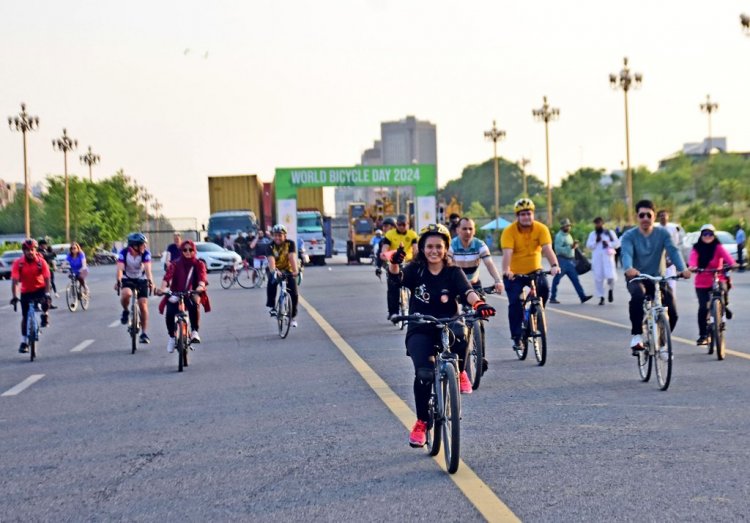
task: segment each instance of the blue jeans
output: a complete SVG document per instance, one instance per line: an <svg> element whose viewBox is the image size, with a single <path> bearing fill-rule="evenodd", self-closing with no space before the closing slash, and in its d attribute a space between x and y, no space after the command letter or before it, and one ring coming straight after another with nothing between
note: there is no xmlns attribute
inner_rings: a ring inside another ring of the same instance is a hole
<svg viewBox="0 0 750 523"><path fill-rule="evenodd" d="M523 334L522 324L523 320L523 306L521 298L523 288L529 286L531 277L523 275L515 275L513 279L503 278L506 294L508 298L508 316L511 338L520 338ZM545 306L549 295L549 289L546 277L542 275L537 278L536 283L537 294L542 300Z"/></svg>
<svg viewBox="0 0 750 523"><path fill-rule="evenodd" d="M581 300L586 296L584 291L580 283L578 274L576 270L574 260L561 257L558 257L558 261L560 266L560 271L553 279L551 291L551 299L556 299L558 285L563 276L568 276L573 284L576 292Z"/></svg>

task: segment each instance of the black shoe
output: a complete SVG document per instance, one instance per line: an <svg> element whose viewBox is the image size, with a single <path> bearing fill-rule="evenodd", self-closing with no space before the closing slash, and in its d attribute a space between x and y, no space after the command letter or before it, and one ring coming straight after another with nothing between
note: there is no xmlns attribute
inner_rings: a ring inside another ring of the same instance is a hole
<svg viewBox="0 0 750 523"><path fill-rule="evenodd" d="M395 313L390 315L389 314L388 320L395 324L398 322L394 319L399 315Z"/></svg>
<svg viewBox="0 0 750 523"><path fill-rule="evenodd" d="M268 311L270 316L272 317L276 317L277 316L277 312L275 308L270 308Z"/></svg>
<svg viewBox="0 0 750 523"><path fill-rule="evenodd" d="M142 332L139 339L140 343L144 344L148 344L150 343L150 339L146 333L144 332Z"/></svg>
<svg viewBox="0 0 750 523"><path fill-rule="evenodd" d="M608 292L608 302L612 303L613 301L613 291L611 288Z"/></svg>
<svg viewBox="0 0 750 523"><path fill-rule="evenodd" d="M698 346L703 346L708 345L708 340L707 336L701 336L697 339L696 344Z"/></svg>
<svg viewBox="0 0 750 523"><path fill-rule="evenodd" d="M581 298L581 302L582 304L587 302L587 301L591 300L593 296L592 295L588 295Z"/></svg>
<svg viewBox="0 0 750 523"><path fill-rule="evenodd" d="M556 304L560 304L560 303L557 299L553 298L549 300L549 303Z"/></svg>
<svg viewBox="0 0 750 523"><path fill-rule="evenodd" d="M123 310L120 321L122 325L127 325L129 320L129 311L127 310Z"/></svg>
<svg viewBox="0 0 750 523"><path fill-rule="evenodd" d="M605 303L604 297L601 297L599 302L598 305L603 306Z"/></svg>
<svg viewBox="0 0 750 523"><path fill-rule="evenodd" d="M483 374L487 371L489 367L488 360L485 358L483 358L482 367L482 372Z"/></svg>
<svg viewBox="0 0 750 523"><path fill-rule="evenodd" d="M513 345L512 349L515 351L519 351L522 350L522 342L520 337L515 337L517 338L513 338Z"/></svg>
<svg viewBox="0 0 750 523"><path fill-rule="evenodd" d="M58 307L52 304L50 304L49 307L49 309L58 309Z"/></svg>
<svg viewBox="0 0 750 523"><path fill-rule="evenodd" d="M725 308L725 313L726 319L731 320L733 316L733 315L732 311L728 308Z"/></svg>
<svg viewBox="0 0 750 523"><path fill-rule="evenodd" d="M24 342L23 341L20 345L19 349L19 353L28 353L29 351L28 344Z"/></svg>
<svg viewBox="0 0 750 523"><path fill-rule="evenodd" d="M49 318L47 314L43 314L41 317L41 327L43 328L48 326L49 324Z"/></svg>

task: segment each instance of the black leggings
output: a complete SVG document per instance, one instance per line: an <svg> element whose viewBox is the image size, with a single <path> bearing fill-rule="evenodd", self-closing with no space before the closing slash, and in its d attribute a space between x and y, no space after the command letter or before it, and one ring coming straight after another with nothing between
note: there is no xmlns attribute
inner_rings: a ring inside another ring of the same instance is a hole
<svg viewBox="0 0 750 523"><path fill-rule="evenodd" d="M698 317L699 335L702 337L708 335L707 326L708 309L711 298L712 288L696 288L696 294L699 302ZM726 283L722 282L721 284L723 292L723 303L725 307L728 306L728 292Z"/></svg>
<svg viewBox="0 0 750 523"><path fill-rule="evenodd" d="M296 278L290 274L289 275L281 276L287 280L287 289L291 297L292 305L292 318L296 318L298 306L298 292ZM267 301L266 306L273 308L276 306L276 299L278 283L275 279L269 276L267 287Z"/></svg>
<svg viewBox="0 0 750 523"><path fill-rule="evenodd" d="M37 291L26 293L22 293L20 298L22 310L22 315L21 334L26 337L27 333L27 323L29 308L34 306L34 301L40 301L42 306L43 316L46 316L49 306L48 301L45 297L46 291L43 289Z"/></svg>
<svg viewBox="0 0 750 523"><path fill-rule="evenodd" d="M427 422L429 417L428 408L429 399L432 391L432 383L434 379L434 372L435 356L441 343L441 331L435 328L433 332L426 332L418 331L407 333L406 342L407 351L412 360L415 369L414 392L417 416L419 420ZM450 350L459 356L459 370L463 372L467 351L466 326L459 324L455 324L450 327L457 339Z"/></svg>
<svg viewBox="0 0 750 523"><path fill-rule="evenodd" d="M631 296L629 304L629 309L631 324L631 334L635 335L642 334L643 310L643 303L644 299L647 294L653 296L655 289L655 282L639 280L637 281L627 281L627 288ZM662 304L668 308L668 313L670 326L670 330L673 331L678 320L678 314L673 293L669 285L661 285L662 293Z"/></svg>
<svg viewBox="0 0 750 523"><path fill-rule="evenodd" d="M166 321L166 328L170 337L174 337L176 330L176 323L175 319L179 309L179 303L173 303L168 301L166 305L166 311L165 315ZM199 324L200 316L198 308L199 306L190 298L185 298L185 307L188 313L191 329L195 331L199 331Z"/></svg>

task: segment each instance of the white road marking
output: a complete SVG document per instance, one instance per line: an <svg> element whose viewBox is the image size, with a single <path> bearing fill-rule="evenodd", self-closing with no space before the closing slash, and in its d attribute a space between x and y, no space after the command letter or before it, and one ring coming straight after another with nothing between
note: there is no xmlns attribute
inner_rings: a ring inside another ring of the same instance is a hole
<svg viewBox="0 0 750 523"><path fill-rule="evenodd" d="M46 375L43 374L35 374L30 376L23 381L17 385L6 391L2 394L0 396L13 396L17 395L24 390L29 387L33 384L41 379Z"/></svg>
<svg viewBox="0 0 750 523"><path fill-rule="evenodd" d="M121 324L120 320L116 320L109 324L109 326L107 327L112 328L119 326L117 325L121 325Z"/></svg>
<svg viewBox="0 0 750 523"><path fill-rule="evenodd" d="M7 310L12 308L12 306L10 305L6 305L1 307L0 306L0 310Z"/></svg>
<svg viewBox="0 0 750 523"><path fill-rule="evenodd" d="M96 340L90 339L86 340L85 340L72 349L71 348L71 352L80 352L82 351L94 342Z"/></svg>

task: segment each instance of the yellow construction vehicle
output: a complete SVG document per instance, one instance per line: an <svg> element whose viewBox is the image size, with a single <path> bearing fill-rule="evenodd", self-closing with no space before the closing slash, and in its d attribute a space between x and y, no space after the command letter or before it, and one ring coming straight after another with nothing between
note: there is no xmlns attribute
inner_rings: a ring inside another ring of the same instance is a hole
<svg viewBox="0 0 750 523"><path fill-rule="evenodd" d="M374 235L375 229L375 222L371 216L371 211L365 202L351 202L348 207L348 223L347 258L348 263L355 262L359 262L361 258L370 258L372 253L372 248L371 241Z"/></svg>

